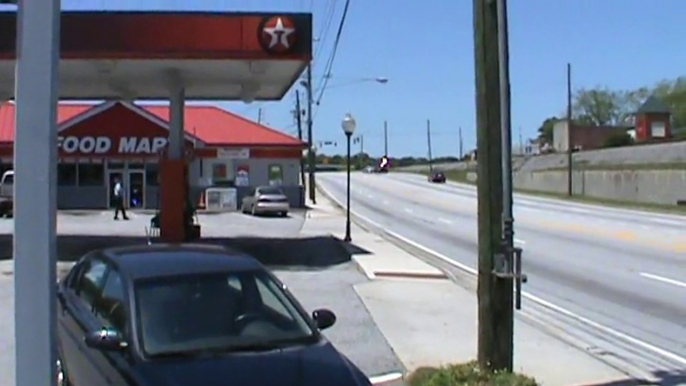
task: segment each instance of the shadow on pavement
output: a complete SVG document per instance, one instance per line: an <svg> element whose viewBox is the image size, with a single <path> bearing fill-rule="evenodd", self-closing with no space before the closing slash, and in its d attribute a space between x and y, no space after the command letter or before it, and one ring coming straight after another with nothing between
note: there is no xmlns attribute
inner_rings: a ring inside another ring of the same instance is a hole
<svg viewBox="0 0 686 386"><path fill-rule="evenodd" d="M686 369L682 370L674 371L657 371L652 374L656 380L650 382L633 379L619 380L610 382L589 384L583 386L626 386L649 385L671 386L686 385Z"/></svg>
<svg viewBox="0 0 686 386"><path fill-rule="evenodd" d="M271 238L241 237L217 240L218 239L205 239L204 242L223 244L244 252L254 257L264 264L271 267L320 268L337 265L349 262L354 254L369 254L369 252L357 246L345 242L332 236L318 236L305 238Z"/></svg>
<svg viewBox="0 0 686 386"><path fill-rule="evenodd" d="M339 239L332 236L317 236L305 238L270 238L250 237L202 238L198 243L222 245L253 256L263 264L270 267L302 269L309 268L317 269L341 264L349 262L354 254L369 254L369 252L351 243L346 243ZM58 261L67 262L77 260L89 251L120 246L147 244L147 237L127 236L60 235L57 238ZM0 260L8 260L12 258L12 235L1 235L0 240Z"/></svg>

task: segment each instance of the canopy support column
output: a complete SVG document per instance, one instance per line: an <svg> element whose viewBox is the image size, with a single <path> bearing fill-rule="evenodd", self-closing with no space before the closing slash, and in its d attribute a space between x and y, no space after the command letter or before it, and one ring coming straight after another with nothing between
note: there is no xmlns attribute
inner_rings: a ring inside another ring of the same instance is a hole
<svg viewBox="0 0 686 386"><path fill-rule="evenodd" d="M56 259L57 143L57 119L60 8L60 0L40 1L20 0L17 18L18 26L15 96L17 101L14 164L14 244L13 248L15 303L15 385L22 386L53 385L56 380Z"/></svg>
<svg viewBox="0 0 686 386"><path fill-rule="evenodd" d="M165 242L178 243L188 241L192 222L188 212L189 196L188 171L185 150L184 112L185 104L185 92L183 84L175 75L170 88L170 126L167 154L160 161L160 190L161 205L160 216L160 238Z"/></svg>

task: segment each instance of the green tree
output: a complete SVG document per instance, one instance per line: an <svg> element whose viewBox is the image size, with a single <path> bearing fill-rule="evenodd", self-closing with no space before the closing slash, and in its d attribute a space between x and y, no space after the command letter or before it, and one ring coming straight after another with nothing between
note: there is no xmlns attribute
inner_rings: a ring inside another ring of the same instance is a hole
<svg viewBox="0 0 686 386"><path fill-rule="evenodd" d="M574 119L582 124L595 125L629 125L633 114L651 94L661 99L671 110L673 118L673 128L686 128L686 77L680 77L673 80L662 80L652 87L643 87L633 90L612 90L606 87L584 88L577 90L574 96L572 109Z"/></svg>
<svg viewBox="0 0 686 386"><path fill-rule="evenodd" d="M625 133L619 133L610 136L605 140L604 147L608 148L613 147L619 147L628 146L633 144L633 138L629 134Z"/></svg>
<svg viewBox="0 0 686 386"><path fill-rule="evenodd" d="M590 89L579 89L574 96L572 107L573 118L579 123L589 125L618 125L627 124L633 112L630 100L636 98L633 94L623 91L615 91L606 87L602 88L601 87Z"/></svg>
<svg viewBox="0 0 686 386"><path fill-rule="evenodd" d="M660 82L652 89L652 93L663 101L670 109L672 113L673 125L674 128L686 128L686 76L684 77L680 77L674 80L664 80Z"/></svg>
<svg viewBox="0 0 686 386"><path fill-rule="evenodd" d="M553 130L554 126L560 119L556 117L550 117L545 119L541 125L538 130L538 136L539 140L541 140L546 143L551 144L553 140Z"/></svg>

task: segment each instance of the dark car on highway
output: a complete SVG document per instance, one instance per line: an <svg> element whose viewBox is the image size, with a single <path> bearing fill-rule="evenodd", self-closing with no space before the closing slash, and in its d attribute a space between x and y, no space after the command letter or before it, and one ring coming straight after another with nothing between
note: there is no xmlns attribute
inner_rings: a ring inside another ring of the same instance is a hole
<svg viewBox="0 0 686 386"><path fill-rule="evenodd" d="M431 171L428 178L429 182L438 183L445 183L446 181L446 177L444 173L440 171Z"/></svg>
<svg viewBox="0 0 686 386"><path fill-rule="evenodd" d="M327 340L319 331L334 325L336 317L330 310L320 309L309 315L279 280L252 257L216 245L158 245L124 247L92 252L81 258L58 285L57 301L58 384L78 386L104 385L171 386L252 386L273 385L332 386L370 385L368 378Z"/></svg>

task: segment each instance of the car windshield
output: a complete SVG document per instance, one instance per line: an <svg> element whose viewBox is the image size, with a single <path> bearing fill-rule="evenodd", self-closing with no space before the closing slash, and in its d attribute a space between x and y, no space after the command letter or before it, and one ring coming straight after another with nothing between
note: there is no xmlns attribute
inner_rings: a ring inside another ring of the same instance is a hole
<svg viewBox="0 0 686 386"><path fill-rule="evenodd" d="M267 195L281 195L283 194L281 190L277 188L272 188L269 187L265 188L259 188L258 190L258 194Z"/></svg>
<svg viewBox="0 0 686 386"><path fill-rule="evenodd" d="M147 357L162 357L194 352L226 352L265 348L277 348L286 345L309 343L317 339L317 332L310 327L305 317L288 298L278 282L263 270L231 273L215 273L207 275L189 275L135 282L134 289L141 348Z"/></svg>

